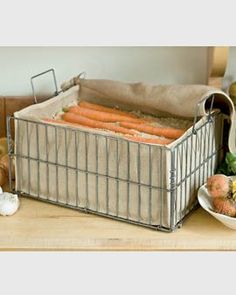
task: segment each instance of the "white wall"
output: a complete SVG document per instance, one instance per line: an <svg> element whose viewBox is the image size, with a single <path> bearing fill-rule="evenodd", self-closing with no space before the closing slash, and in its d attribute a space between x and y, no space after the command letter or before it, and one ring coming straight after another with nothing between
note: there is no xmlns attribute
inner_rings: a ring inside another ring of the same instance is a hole
<svg viewBox="0 0 236 295"><path fill-rule="evenodd" d="M158 83L169 84L173 83L192 84L205 84L207 77L207 47L0 47L0 95L31 95L30 77L49 68L54 68L56 73L59 86L63 81L69 79L85 70L88 78L100 78L134 82L141 81L152 83ZM52 84L48 76L40 80L35 85L38 92L47 92L52 89Z"/></svg>
<svg viewBox="0 0 236 295"><path fill-rule="evenodd" d="M82 71L86 71L88 78L101 78L114 79L126 81L143 81L151 83L158 83L169 84L173 83L200 84L205 84L207 77L207 47L0 47L0 95L31 95L30 77L49 68L55 68L59 86L65 80L69 79ZM224 88L227 88L231 82L236 80L236 47L230 47L228 63L224 79ZM48 76L45 77L35 82L36 90L41 93L51 91L52 87L52 82Z"/></svg>

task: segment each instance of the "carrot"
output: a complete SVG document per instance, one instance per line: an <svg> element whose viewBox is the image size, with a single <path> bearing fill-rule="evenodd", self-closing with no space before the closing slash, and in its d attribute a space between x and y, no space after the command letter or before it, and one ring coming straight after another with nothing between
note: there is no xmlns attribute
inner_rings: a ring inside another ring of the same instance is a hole
<svg viewBox="0 0 236 295"><path fill-rule="evenodd" d="M160 144L168 144L172 142L174 140L163 138L164 139L154 138L145 138L138 136L131 136L137 134L136 132L128 136L129 135L123 136L131 141L143 143ZM43 121L51 123L54 123L66 125L70 125L74 127L83 127L98 128L92 126L84 125L76 123L69 122L64 120L56 119L44 118ZM115 127L120 127L119 128L119 131L115 131L116 132L128 134L130 133L127 133L132 131L128 129L125 130L125 132L121 132L126 128L124 128L106 123L100 122L104 125L110 125L105 129L107 129ZM114 130L109 129L113 132ZM90 120L86 118L87 120L92 121ZM100 129L104 129L105 128L100 128ZM122 130L120 130L120 128L122 128Z"/></svg>
<svg viewBox="0 0 236 295"><path fill-rule="evenodd" d="M145 121L141 119L137 118L131 118L124 115L122 115L111 113L104 112L80 107L81 106L73 106L68 108L68 112L73 113L87 117L87 118L99 121L108 122L119 122L126 121L138 124L139 123L145 123Z"/></svg>
<svg viewBox="0 0 236 295"><path fill-rule="evenodd" d="M90 127L95 128L108 130L120 133L133 135L137 134L137 131L135 131L122 127L116 125L103 122L94 120L88 118L71 112L68 112L62 115L62 119L68 122L72 123L81 124L81 125Z"/></svg>
<svg viewBox="0 0 236 295"><path fill-rule="evenodd" d="M111 113L122 115L132 118L139 118L136 115L128 113L128 112L118 110L110 107L106 107L98 104L90 103L86 101L81 101L79 104L79 106L83 108L87 108L99 111Z"/></svg>
<svg viewBox="0 0 236 295"><path fill-rule="evenodd" d="M139 118L137 115L129 113L129 112L119 110L114 108L108 107L103 106L98 104L92 103L85 101L81 101L79 104L80 107L85 108L91 109L104 112L112 113L126 116L127 117L139 119L144 121L145 122L156 122L151 118Z"/></svg>
<svg viewBox="0 0 236 295"><path fill-rule="evenodd" d="M71 123L64 120L58 119L44 118L43 120L44 122L60 124L67 125L75 127L80 127L80 126L79 124L75 123ZM83 128L84 126L81 125Z"/></svg>
<svg viewBox="0 0 236 295"><path fill-rule="evenodd" d="M133 129L142 132L154 135L167 137L168 138L176 139L180 137L185 131L181 129L170 128L160 127L156 127L146 124L137 124L130 122L120 122L120 126L127 128Z"/></svg>
<svg viewBox="0 0 236 295"><path fill-rule="evenodd" d="M138 136L126 136L124 137L132 141L143 143L159 144L163 145L171 143L173 140L165 138L161 139L162 138L146 138Z"/></svg>
<svg viewBox="0 0 236 295"><path fill-rule="evenodd" d="M59 124L67 126L71 126L75 128L84 128L91 129L91 132L93 128L94 130L94 128L79 124L75 123L68 122L64 120L56 119L54 119L44 118L43 121L48 123Z"/></svg>
<svg viewBox="0 0 236 295"><path fill-rule="evenodd" d="M64 120L58 119L56 119L44 118L43 121L49 123L58 124L67 125L65 126L70 126L78 128L80 127L81 128L86 128L84 127L91 129L91 130L95 128L94 127L90 127L85 125L80 125L82 124L68 122ZM129 129L128 132L130 131Z"/></svg>

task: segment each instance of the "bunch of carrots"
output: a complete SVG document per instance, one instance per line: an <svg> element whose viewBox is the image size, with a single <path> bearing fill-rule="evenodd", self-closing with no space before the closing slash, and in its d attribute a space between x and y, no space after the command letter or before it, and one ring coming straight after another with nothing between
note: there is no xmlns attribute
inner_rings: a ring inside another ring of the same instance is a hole
<svg viewBox="0 0 236 295"><path fill-rule="evenodd" d="M112 108L84 101L82 101L77 105L64 108L64 112L61 117L61 119L44 119L44 121L52 123L65 124L76 127L82 126L111 131L118 133L124 134L124 137L133 141L147 143L160 144L164 145L170 143L181 136L186 130L166 127L155 127L150 124L155 121L149 118L141 118L133 114ZM147 134L148 136L153 135L156 137L149 137L149 138L140 136L140 132Z"/></svg>

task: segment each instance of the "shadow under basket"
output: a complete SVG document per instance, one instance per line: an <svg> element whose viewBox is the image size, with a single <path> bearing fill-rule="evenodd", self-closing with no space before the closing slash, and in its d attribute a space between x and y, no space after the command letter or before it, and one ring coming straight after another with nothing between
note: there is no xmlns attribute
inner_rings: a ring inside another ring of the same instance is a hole
<svg viewBox="0 0 236 295"><path fill-rule="evenodd" d="M173 143L171 147L132 142L124 138L66 127L25 119L8 117L8 138L11 143L11 128L13 120L15 127L15 147L9 145L10 159L15 161L16 174L15 191L24 196L67 207L155 229L170 232L181 226L184 219L197 205L197 190L215 171L222 153L223 143L223 132L225 117L221 112L217 111L210 116L201 117L194 129L190 128L180 139ZM10 182L10 188L14 187Z"/></svg>

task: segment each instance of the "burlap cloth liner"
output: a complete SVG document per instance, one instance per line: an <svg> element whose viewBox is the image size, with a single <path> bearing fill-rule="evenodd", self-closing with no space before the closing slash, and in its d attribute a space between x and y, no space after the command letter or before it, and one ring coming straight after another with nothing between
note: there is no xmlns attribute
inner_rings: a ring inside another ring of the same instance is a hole
<svg viewBox="0 0 236 295"><path fill-rule="evenodd" d="M130 143L128 152L126 140L119 140L117 149L116 140L107 139L88 133L87 136L70 128L66 132L60 128L55 137L55 127L49 126L47 130L47 149L46 142L46 130L44 126L37 126L33 123L29 124L22 122L16 122L16 138L15 145L16 153L26 156L26 158L16 160L16 189L30 194L77 207L86 207L92 210L146 223L157 224L168 227L170 226L170 174L170 152L155 145L142 145L140 151L140 164L137 160L138 151L136 143ZM214 93L214 108L220 108L222 112L226 114L232 122L229 135L229 147L231 151L235 151L234 117L234 106L229 97L221 91L204 85L149 85L142 83L127 84L119 81L75 79L62 85L63 93L45 102L31 106L15 113L15 117L37 121L44 117L51 117L65 106L79 100L85 100L109 106L118 106L126 110L139 110L152 114L193 118L195 116L197 103ZM196 127L200 126L205 122L209 100L199 105L199 116L203 118L198 121ZM190 206L193 201L191 182L188 182L186 186L185 206ZM29 157L80 169L79 172L54 165L27 159ZM193 131L191 127L183 136L168 146L171 150L188 135ZM162 190L153 189L151 194L148 186L150 182L149 166L152 162L151 176L152 186L163 188ZM129 179L133 182L128 185L126 181L121 180L118 186L115 178L128 179L127 172L128 158L129 160ZM208 132L216 139L211 145L217 145L219 134L213 134L209 126ZM180 195L177 211L184 210ZM136 184L139 181L147 186L141 186L140 193ZM182 159L183 163L178 164L184 167L189 159ZM87 169L100 175L84 173ZM176 217L176 222L183 217L180 212ZM98 135L108 132L92 130ZM196 160L200 158L199 152L195 151ZM186 166L184 173L192 173ZM112 177L107 183L106 174ZM113 137L122 137L113 133ZM87 145L87 163L85 154ZM67 158L65 154L65 146L67 150ZM193 144L197 138L193 137ZM96 155L96 143L98 150ZM213 159L214 165L217 159ZM91 129L81 128L89 131Z"/></svg>

